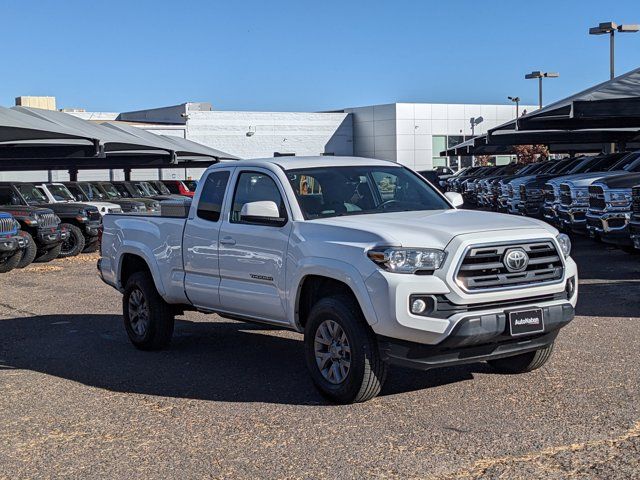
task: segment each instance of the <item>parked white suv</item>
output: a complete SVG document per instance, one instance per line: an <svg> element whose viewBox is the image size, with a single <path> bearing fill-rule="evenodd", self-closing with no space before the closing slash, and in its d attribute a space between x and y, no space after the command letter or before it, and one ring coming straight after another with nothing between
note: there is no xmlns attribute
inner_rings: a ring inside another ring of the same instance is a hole
<svg viewBox="0 0 640 480"><path fill-rule="evenodd" d="M63 183L44 183L36 186L47 198L50 203L68 202L76 202L78 201ZM122 210L120 206L109 202L89 201L84 201L83 199L82 203L95 206L103 217L108 213L122 213Z"/></svg>
<svg viewBox="0 0 640 480"><path fill-rule="evenodd" d="M498 371L516 373L537 369L549 359L558 330L572 320L577 297L577 271L567 237L545 223L528 218L456 209L461 199L458 193L443 195L413 171L392 162L350 157L284 157L219 164L208 168L198 185L194 200L161 202L161 216L106 215L99 271L104 281L122 292L125 327L133 344L142 349L166 348L172 335L175 315L191 310L284 327L304 333L305 355L310 374L319 390L334 401L346 403L368 400L379 393L390 363L422 369L487 360Z"/></svg>

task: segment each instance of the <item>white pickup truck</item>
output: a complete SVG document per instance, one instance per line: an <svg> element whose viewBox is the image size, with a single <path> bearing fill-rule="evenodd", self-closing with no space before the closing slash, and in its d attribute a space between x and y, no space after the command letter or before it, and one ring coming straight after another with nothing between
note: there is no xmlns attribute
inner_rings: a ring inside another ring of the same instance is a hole
<svg viewBox="0 0 640 480"><path fill-rule="evenodd" d="M123 293L124 325L132 343L140 349L158 349L169 345L176 315L190 309L234 319L276 325L303 333L307 368L320 392L334 401L345 403L369 400L380 392L390 363L424 370L436 367L486 361L500 372L519 373L537 369L549 359L559 329L572 320L577 297L577 268L570 256L570 239L545 223L527 218L456 209L461 200L459 193L441 194L416 173L393 162L349 157L283 157L221 164L210 167L200 180L193 200L162 202L160 216L118 214L105 216L99 272L103 280Z"/></svg>

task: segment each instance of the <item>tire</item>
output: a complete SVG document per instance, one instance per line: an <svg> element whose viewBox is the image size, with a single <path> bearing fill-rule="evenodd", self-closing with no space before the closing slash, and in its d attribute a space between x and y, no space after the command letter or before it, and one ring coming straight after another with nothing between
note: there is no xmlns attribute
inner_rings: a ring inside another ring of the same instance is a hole
<svg viewBox="0 0 640 480"><path fill-rule="evenodd" d="M98 239L95 240L90 243L86 244L85 248L82 251L82 253L92 253L100 250L100 243Z"/></svg>
<svg viewBox="0 0 640 480"><path fill-rule="evenodd" d="M167 347L170 343L174 328L174 312L171 306L164 301L157 291L150 274L146 272L135 272L127 282L123 297L123 317L125 329L131 341L136 348L143 350L159 350Z"/></svg>
<svg viewBox="0 0 640 480"><path fill-rule="evenodd" d="M62 246L61 242L54 247L46 251L34 259L34 263L44 263L49 262L55 259L59 256Z"/></svg>
<svg viewBox="0 0 640 480"><path fill-rule="evenodd" d="M375 336L368 326L356 301L347 295L338 295L321 299L312 308L305 327L304 339L306 364L315 385L323 396L337 403L346 404L368 401L379 394L386 378L387 365L381 360ZM317 351L325 356L324 369L320 367ZM333 333L333 352L322 352L331 348L327 342ZM346 343L341 340L336 345L336 339L346 339ZM318 342L316 336L324 341ZM335 324L341 329L336 331ZM338 365L329 368L329 364ZM332 355L328 359L325 355ZM345 345L349 351L345 351Z"/></svg>
<svg viewBox="0 0 640 480"><path fill-rule="evenodd" d="M22 249L18 249L10 256L0 260L0 273L6 273L16 268L22 258L23 253Z"/></svg>
<svg viewBox="0 0 640 480"><path fill-rule="evenodd" d="M81 229L74 225L65 223L60 225L63 228L68 230L70 234L68 239L63 242L59 256L60 258L64 258L76 256L82 252L85 247L86 241Z"/></svg>
<svg viewBox="0 0 640 480"><path fill-rule="evenodd" d="M500 373L512 374L527 373L542 367L549 359L552 353L554 346L553 342L551 344L538 350L510 357L493 360L487 362L494 370Z"/></svg>
<svg viewBox="0 0 640 480"><path fill-rule="evenodd" d="M26 238L28 245L23 251L22 257L16 268L22 269L29 265L34 261L37 254L37 246L32 236L28 232L22 231L19 234Z"/></svg>

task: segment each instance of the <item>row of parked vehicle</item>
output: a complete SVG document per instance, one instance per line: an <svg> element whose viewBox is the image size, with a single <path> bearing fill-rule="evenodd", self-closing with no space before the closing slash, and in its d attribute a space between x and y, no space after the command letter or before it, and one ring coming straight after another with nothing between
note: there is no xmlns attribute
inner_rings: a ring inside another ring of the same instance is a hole
<svg viewBox="0 0 640 480"><path fill-rule="evenodd" d="M168 180L146 181L117 181L111 182L97 181L60 182L38 184L22 182L0 182L0 273L5 273L17 268L23 268L34 262L48 262L56 258L72 257L82 253L94 252L99 250L103 215L110 213L120 213L124 212L158 214L160 209L160 201L175 198L192 197L196 187L196 181Z"/></svg>
<svg viewBox="0 0 640 480"><path fill-rule="evenodd" d="M462 193L467 205L518 215L524 215L545 220L562 231L588 235L596 240L612 244L630 253L640 253L640 151L636 151L549 160L526 165L512 164L501 166L473 167L460 171L446 180L446 190Z"/></svg>

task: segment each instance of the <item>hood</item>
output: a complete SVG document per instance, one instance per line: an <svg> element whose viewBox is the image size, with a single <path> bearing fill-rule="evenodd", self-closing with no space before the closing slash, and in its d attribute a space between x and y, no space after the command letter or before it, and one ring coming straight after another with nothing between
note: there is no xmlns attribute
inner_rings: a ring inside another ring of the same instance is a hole
<svg viewBox="0 0 640 480"><path fill-rule="evenodd" d="M595 174L597 177L601 176L607 172L590 172L588 173L582 173L578 174L566 175L554 178L547 181L547 183L551 184L555 186L558 186L563 183L578 181L582 179L586 179Z"/></svg>
<svg viewBox="0 0 640 480"><path fill-rule="evenodd" d="M593 172L589 174L585 174L579 178L574 179L564 182L569 184L574 187L587 187L596 181L607 177L629 174L624 171L620 170L615 171L601 172Z"/></svg>
<svg viewBox="0 0 640 480"><path fill-rule="evenodd" d="M47 208L41 208L33 206L19 205L5 205L0 207L0 211L6 212L11 214L17 219L32 217L36 214L52 214L54 213L51 209Z"/></svg>
<svg viewBox="0 0 640 480"><path fill-rule="evenodd" d="M627 173L623 174L611 176L598 181L598 183L606 185L609 189L630 189L635 186L640 185L640 173Z"/></svg>
<svg viewBox="0 0 640 480"><path fill-rule="evenodd" d="M97 208L91 205L83 203L75 203L71 202L67 203L55 203L47 204L47 208L49 208L58 214L71 214L75 215L81 210L93 211L97 211Z"/></svg>
<svg viewBox="0 0 640 480"><path fill-rule="evenodd" d="M354 231L352 237L360 238L362 233L369 234L374 241L396 246L413 247L444 248L455 237L459 235L483 232L530 229L541 230L557 235L557 231L551 226L541 221L525 217L488 212L450 209L446 210L399 212L349 216L312 220L304 223L316 225L339 227L343 232L324 232L326 238L339 240L344 235L344 228Z"/></svg>

